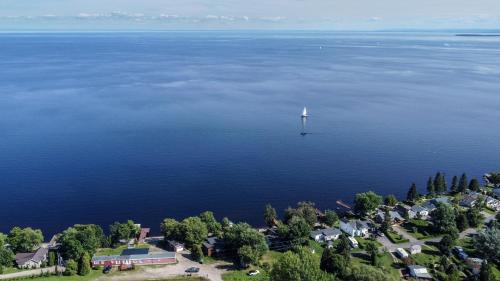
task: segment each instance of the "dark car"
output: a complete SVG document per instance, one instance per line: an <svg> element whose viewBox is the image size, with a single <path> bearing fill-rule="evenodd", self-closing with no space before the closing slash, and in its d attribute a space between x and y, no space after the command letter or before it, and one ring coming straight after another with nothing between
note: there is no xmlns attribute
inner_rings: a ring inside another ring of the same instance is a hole
<svg viewBox="0 0 500 281"><path fill-rule="evenodd" d="M104 267L102 272L105 274L107 274L111 272L112 268L112 266L110 265L108 265Z"/></svg>
<svg viewBox="0 0 500 281"><path fill-rule="evenodd" d="M184 271L187 273L195 273L199 272L200 269L196 267L191 267L187 269Z"/></svg>

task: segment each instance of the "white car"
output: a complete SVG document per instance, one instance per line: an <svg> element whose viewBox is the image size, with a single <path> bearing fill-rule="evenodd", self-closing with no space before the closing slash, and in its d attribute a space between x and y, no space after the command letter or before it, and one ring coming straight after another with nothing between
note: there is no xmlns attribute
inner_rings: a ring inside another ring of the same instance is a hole
<svg viewBox="0 0 500 281"><path fill-rule="evenodd" d="M249 276L254 276L260 274L260 271L258 270L252 270L247 273Z"/></svg>

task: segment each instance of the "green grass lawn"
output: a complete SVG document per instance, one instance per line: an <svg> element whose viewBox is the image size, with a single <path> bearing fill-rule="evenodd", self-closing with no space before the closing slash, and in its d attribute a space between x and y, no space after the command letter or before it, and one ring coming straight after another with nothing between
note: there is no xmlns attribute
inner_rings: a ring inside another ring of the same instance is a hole
<svg viewBox="0 0 500 281"><path fill-rule="evenodd" d="M269 279L269 274L262 269L256 268L252 268L254 269L258 269L260 272L260 274L253 276L248 276L247 273L252 269L240 270L230 271L222 275L222 279L225 281L246 281L250 280L257 281L268 281Z"/></svg>
<svg viewBox="0 0 500 281"><path fill-rule="evenodd" d="M71 276L54 276L56 275L46 277L28 278L26 279L31 279L39 281L89 281L93 280L97 278L103 274L101 270L93 270L86 276L77 276L79 275Z"/></svg>
<svg viewBox="0 0 500 281"><path fill-rule="evenodd" d="M396 244L409 242L409 240L405 238L401 235L393 231L389 231L385 232L386 235L391 242Z"/></svg>
<svg viewBox="0 0 500 281"><path fill-rule="evenodd" d="M376 240L367 239L359 237L354 238L358 241L360 247L352 249L353 252L364 251L368 243L373 243L379 248L381 248L383 245Z"/></svg>
<svg viewBox="0 0 500 281"><path fill-rule="evenodd" d="M439 261L441 254L439 250L436 247L427 245L422 245L422 252L418 254L411 255L412 259L419 265L430 267Z"/></svg>
<svg viewBox="0 0 500 281"><path fill-rule="evenodd" d="M16 267L9 267L7 268L3 268L3 274L7 274L19 272L26 270L27 269L20 269Z"/></svg>
<svg viewBox="0 0 500 281"><path fill-rule="evenodd" d="M102 248L97 250L96 255L100 256L119 255L121 254L123 250L128 249L128 247L127 245L123 245L116 248ZM147 244L140 244L136 246L136 250L137 249L149 248L151 246Z"/></svg>
<svg viewBox="0 0 500 281"><path fill-rule="evenodd" d="M417 239L422 240L437 237L438 235L433 234L431 228L430 230L429 222L424 220L418 219L412 219L407 222L403 224L403 226L406 230L409 233Z"/></svg>
<svg viewBox="0 0 500 281"><path fill-rule="evenodd" d="M400 272L397 268L398 267L394 264L392 256L388 253L380 253L379 256L380 265L379 266L385 273L389 274L399 280ZM368 257L367 255L362 257L356 256L351 258L352 263L355 264L360 264L371 265L370 260L369 262Z"/></svg>
<svg viewBox="0 0 500 281"><path fill-rule="evenodd" d="M280 257L284 254L283 253L275 251L268 251L262 258L262 263L266 262L270 264L271 265Z"/></svg>

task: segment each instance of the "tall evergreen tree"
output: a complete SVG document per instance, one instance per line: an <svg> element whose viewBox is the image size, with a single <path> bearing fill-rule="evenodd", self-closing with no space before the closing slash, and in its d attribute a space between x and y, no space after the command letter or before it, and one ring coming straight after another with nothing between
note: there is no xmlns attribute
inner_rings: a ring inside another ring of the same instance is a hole
<svg viewBox="0 0 500 281"><path fill-rule="evenodd" d="M444 173L438 172L437 173L433 182L435 190L435 192L440 194L445 193L447 188L446 185L445 177Z"/></svg>
<svg viewBox="0 0 500 281"><path fill-rule="evenodd" d="M351 248L349 241L346 235L344 234L343 233L340 237L340 241L338 245L337 243L336 249L335 249L337 253L343 256L348 260L350 260Z"/></svg>
<svg viewBox="0 0 500 281"><path fill-rule="evenodd" d="M479 276L479 281L493 281L497 280L492 270L490 265L487 260L484 260L482 264Z"/></svg>
<svg viewBox="0 0 500 281"><path fill-rule="evenodd" d="M268 203L265 207L264 218L265 222L268 227L270 227L274 226L277 218L277 213L275 209L269 204Z"/></svg>
<svg viewBox="0 0 500 281"><path fill-rule="evenodd" d="M458 188L458 192L465 193L465 190L466 192L468 186L467 185L468 181L467 177L465 173L463 173L459 181Z"/></svg>
<svg viewBox="0 0 500 281"><path fill-rule="evenodd" d="M432 196L435 195L436 191L434 183L432 177L429 177L428 181L427 182L427 188L428 194Z"/></svg>
<svg viewBox="0 0 500 281"><path fill-rule="evenodd" d="M412 202L416 200L418 197L417 188L415 183L411 183L413 184L411 185L407 195L407 200Z"/></svg>
<svg viewBox="0 0 500 281"><path fill-rule="evenodd" d="M474 178L470 181L469 188L470 190L478 192L480 188L480 184L479 181L475 178Z"/></svg>
<svg viewBox="0 0 500 281"><path fill-rule="evenodd" d="M451 188L451 192L455 192L454 193L458 192L458 177L456 176L454 176L452 180Z"/></svg>

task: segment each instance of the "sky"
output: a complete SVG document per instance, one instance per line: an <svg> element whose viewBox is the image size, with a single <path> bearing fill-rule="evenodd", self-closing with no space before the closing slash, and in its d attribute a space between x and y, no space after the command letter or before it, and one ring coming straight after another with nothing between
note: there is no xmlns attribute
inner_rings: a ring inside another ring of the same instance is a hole
<svg viewBox="0 0 500 281"><path fill-rule="evenodd" d="M500 29L500 1L496 0L281 0L104 0L0 0L0 30L47 29L121 29L125 30L130 29L322 29L345 30L396 29Z"/></svg>

